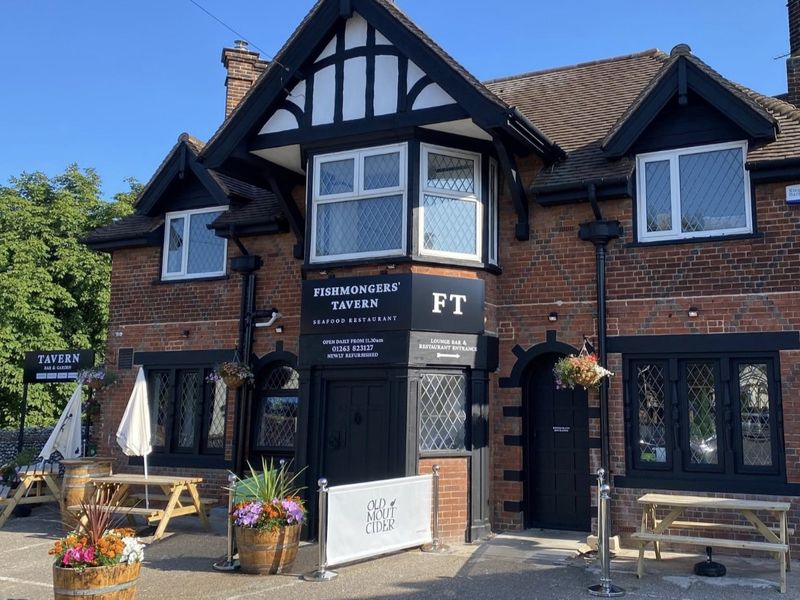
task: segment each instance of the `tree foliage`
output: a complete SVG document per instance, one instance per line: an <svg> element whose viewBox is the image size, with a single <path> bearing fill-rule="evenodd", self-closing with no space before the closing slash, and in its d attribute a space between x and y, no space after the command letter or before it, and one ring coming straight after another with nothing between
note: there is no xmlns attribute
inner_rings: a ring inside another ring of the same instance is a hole
<svg viewBox="0 0 800 600"><path fill-rule="evenodd" d="M93 169L82 170L72 164L63 174L50 178L39 172L26 173L11 179L8 187L0 186L0 427L18 423L22 392L22 370L25 352L36 350L55 350L73 348L92 348L101 356L106 337L110 291L110 256L92 251L80 241L89 231L130 213L140 184L129 179L130 191L119 194L110 202L101 199L100 178ZM29 385L28 397L29 413L26 424L39 425L51 423L65 404L71 391L70 386L59 384Z"/></svg>

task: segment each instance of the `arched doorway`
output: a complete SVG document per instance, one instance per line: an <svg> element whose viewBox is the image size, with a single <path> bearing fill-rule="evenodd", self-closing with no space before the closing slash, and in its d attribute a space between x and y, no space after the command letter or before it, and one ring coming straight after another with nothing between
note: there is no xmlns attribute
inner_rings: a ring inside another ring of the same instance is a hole
<svg viewBox="0 0 800 600"><path fill-rule="evenodd" d="M259 370L252 398L249 442L246 457L252 466L261 465L261 458L280 460L281 458L290 460L294 458L297 421L299 374L293 367L283 362L271 362Z"/></svg>
<svg viewBox="0 0 800 600"><path fill-rule="evenodd" d="M529 363L522 381L523 426L524 516L526 527L582 531L589 531L591 518L590 499L589 428L587 392L583 388L560 390L555 389L552 371L555 362L564 354L550 352L539 355Z"/></svg>

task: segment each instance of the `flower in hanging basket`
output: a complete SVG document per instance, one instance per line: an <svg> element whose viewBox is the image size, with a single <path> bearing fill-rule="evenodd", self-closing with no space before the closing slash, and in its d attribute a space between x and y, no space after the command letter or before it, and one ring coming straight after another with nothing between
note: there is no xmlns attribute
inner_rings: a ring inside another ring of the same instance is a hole
<svg viewBox="0 0 800 600"><path fill-rule="evenodd" d="M582 352L579 356L571 355L558 360L553 370L557 389L574 389L577 385L589 389L598 388L605 378L614 374L597 363L597 356L593 353L586 353Z"/></svg>
<svg viewBox="0 0 800 600"><path fill-rule="evenodd" d="M78 373L78 380L83 381L83 383L92 389L98 389L109 386L116 382L117 378L116 373L101 367L96 367L90 369L84 370Z"/></svg>
<svg viewBox="0 0 800 600"><path fill-rule="evenodd" d="M212 383L223 381L228 388L235 389L246 383L252 382L254 376L249 366L245 363L234 361L220 363L215 370L206 377L206 381Z"/></svg>

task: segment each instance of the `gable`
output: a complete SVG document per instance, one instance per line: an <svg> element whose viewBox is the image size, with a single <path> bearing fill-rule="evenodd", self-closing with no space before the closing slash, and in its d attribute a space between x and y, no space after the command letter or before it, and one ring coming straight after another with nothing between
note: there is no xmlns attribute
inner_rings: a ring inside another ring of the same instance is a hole
<svg viewBox="0 0 800 600"><path fill-rule="evenodd" d="M303 127L324 125L455 104L455 100L420 67L406 56L385 36L356 12L330 38L321 52L301 69L305 77L290 89L283 106L269 117L260 129L259 135L295 130Z"/></svg>

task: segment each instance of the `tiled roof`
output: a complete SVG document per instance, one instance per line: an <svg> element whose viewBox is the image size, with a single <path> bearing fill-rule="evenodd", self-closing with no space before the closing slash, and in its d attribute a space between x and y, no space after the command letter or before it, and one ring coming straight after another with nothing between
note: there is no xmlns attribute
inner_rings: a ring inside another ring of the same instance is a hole
<svg viewBox="0 0 800 600"><path fill-rule="evenodd" d="M228 210L222 213L211 225L214 229L222 229L231 226L247 226L258 225L280 221L284 218L277 199L274 194L267 192L262 196L244 204L231 204Z"/></svg>
<svg viewBox="0 0 800 600"><path fill-rule="evenodd" d="M133 214L121 218L107 226L96 229L90 232L82 239L83 243L90 245L123 240L129 240L140 239L155 231L162 225L164 221L163 217L150 217L138 214Z"/></svg>
<svg viewBox="0 0 800 600"><path fill-rule="evenodd" d="M628 157L610 161L602 152L602 143L638 105L647 90L651 88L678 57L671 58L660 50L652 49L639 53L484 82L486 86L509 104L515 106L568 154L567 159L545 170L536 178L536 189L630 176L635 164ZM687 58L752 108L777 122L779 131L776 141L751 148L748 154L748 161L755 161L800 156L800 109L779 99L762 95L725 78L690 53Z"/></svg>

